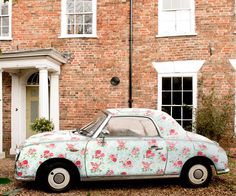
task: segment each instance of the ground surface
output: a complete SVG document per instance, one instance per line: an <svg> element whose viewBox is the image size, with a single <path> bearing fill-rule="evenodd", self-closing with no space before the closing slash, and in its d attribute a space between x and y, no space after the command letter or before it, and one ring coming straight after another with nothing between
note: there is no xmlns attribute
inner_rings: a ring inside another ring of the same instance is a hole
<svg viewBox="0 0 236 196"><path fill-rule="evenodd" d="M189 189L181 187L179 180L174 179L162 180L155 180L123 181L116 181L94 182L93 183L89 182L81 184L70 191L66 193L56 194L52 194L46 193L42 190L38 188L38 185L34 183L18 182L14 180L14 160L9 158L0 160L0 178L10 178L11 183L7 184L0 184L0 195L7 195L6 192L8 192L8 195L25 195L23 196L31 195L35 196L36 195L40 196L45 195L65 195L72 196L70 195L101 196L99 195L107 196L111 195L113 196L117 195L126 196L134 195L147 196L157 195L164 196L172 195L177 196L189 196L187 195L202 196L208 195L215 196L230 196L236 195L236 158L230 158L230 162L229 166L231 171L228 174L220 176L214 176L212 181L208 188L193 189Z"/></svg>

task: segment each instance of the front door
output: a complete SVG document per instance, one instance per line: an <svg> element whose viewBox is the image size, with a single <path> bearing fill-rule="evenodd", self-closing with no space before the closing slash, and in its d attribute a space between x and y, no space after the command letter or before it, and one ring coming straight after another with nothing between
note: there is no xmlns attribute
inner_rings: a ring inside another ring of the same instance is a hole
<svg viewBox="0 0 236 196"><path fill-rule="evenodd" d="M88 177L93 176L120 176L124 175L133 176L162 175L164 174L167 158L167 150L165 141L159 137L156 128L151 119L143 117L112 117L103 131L103 132L107 134L104 139L102 134L100 138L89 140L87 147L88 152L86 156L86 169Z"/></svg>
<svg viewBox="0 0 236 196"><path fill-rule="evenodd" d="M34 134L36 133L31 129L31 124L37 117L38 119L39 113L39 87L37 86L27 86L26 89L26 136L27 138Z"/></svg>

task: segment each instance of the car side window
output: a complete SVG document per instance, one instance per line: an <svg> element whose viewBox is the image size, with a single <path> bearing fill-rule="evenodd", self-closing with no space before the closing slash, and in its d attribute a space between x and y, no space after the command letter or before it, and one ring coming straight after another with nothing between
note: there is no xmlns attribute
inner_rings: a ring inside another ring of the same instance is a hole
<svg viewBox="0 0 236 196"><path fill-rule="evenodd" d="M134 137L153 136L157 136L158 134L157 130L154 124L151 119L144 117L112 117L105 127L104 130L105 131L107 136L110 137Z"/></svg>

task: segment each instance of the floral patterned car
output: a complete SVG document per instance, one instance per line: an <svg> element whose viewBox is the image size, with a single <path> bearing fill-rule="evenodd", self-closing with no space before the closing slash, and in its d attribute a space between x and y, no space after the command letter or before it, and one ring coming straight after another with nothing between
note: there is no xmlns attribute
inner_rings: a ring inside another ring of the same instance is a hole
<svg viewBox="0 0 236 196"><path fill-rule="evenodd" d="M212 168L214 168L217 174L221 174L229 172L227 155L223 149L217 143L197 134L185 131L172 117L161 111L146 109L107 109L99 114L93 121L81 129L68 131L56 131L43 133L32 136L25 141L26 142L17 149L15 168L15 176L17 180L40 181L44 188L50 191L59 192L68 190L72 184L79 180L84 181L133 179L160 178L179 178L183 179L186 185L193 187L207 186L212 176Z"/></svg>

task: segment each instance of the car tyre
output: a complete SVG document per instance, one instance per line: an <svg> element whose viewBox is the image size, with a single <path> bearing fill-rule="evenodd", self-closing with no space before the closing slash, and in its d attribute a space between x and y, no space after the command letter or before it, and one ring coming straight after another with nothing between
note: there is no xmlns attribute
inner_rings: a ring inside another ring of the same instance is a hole
<svg viewBox="0 0 236 196"><path fill-rule="evenodd" d="M51 192L57 192L57 193L61 192L65 192L69 190L74 183L73 171L68 167L68 165L62 162L56 162L45 166L41 171L38 178L38 181L46 191Z"/></svg>
<svg viewBox="0 0 236 196"><path fill-rule="evenodd" d="M183 180L183 185L187 187L197 188L200 187L206 187L209 183L212 177L212 169L210 165L206 163L202 163L200 162L196 163L192 162L185 167L183 169L182 176L181 176Z"/></svg>

